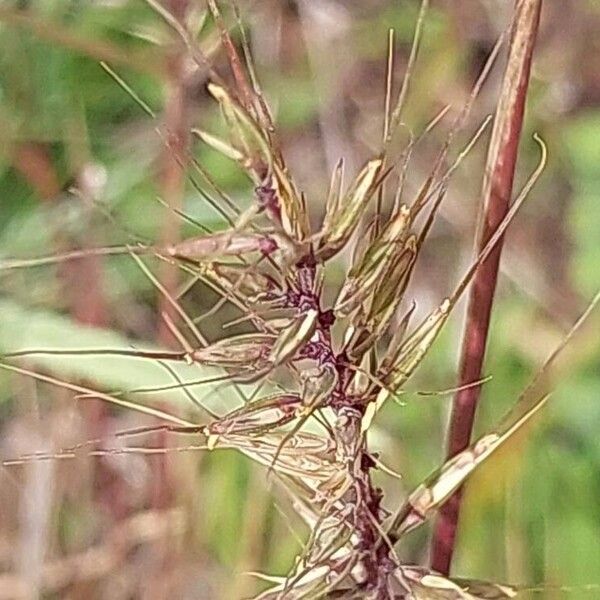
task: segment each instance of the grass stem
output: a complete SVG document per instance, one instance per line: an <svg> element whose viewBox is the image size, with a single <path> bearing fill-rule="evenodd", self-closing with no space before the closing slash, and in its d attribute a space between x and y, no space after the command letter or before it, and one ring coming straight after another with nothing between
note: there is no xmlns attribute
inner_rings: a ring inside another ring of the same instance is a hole
<svg viewBox="0 0 600 600"><path fill-rule="evenodd" d="M540 18L542 0L516 0L509 52L489 146L482 192L483 201L476 244L480 250L485 245L508 211L511 197L534 47ZM469 446L481 386L462 388L466 383L481 379L492 308L496 286L503 240L499 239L496 247L478 269L469 294L466 323L461 352L458 384L462 389L454 397L449 426L447 456L451 458ZM460 512L461 492L460 490L441 508L432 539L431 567L442 574L448 575L455 546L457 526Z"/></svg>

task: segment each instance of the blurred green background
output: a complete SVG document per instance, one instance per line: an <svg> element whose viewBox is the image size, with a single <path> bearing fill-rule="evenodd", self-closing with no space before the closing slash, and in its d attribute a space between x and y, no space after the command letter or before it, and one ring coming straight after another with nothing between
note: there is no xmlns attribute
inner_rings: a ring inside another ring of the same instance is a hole
<svg viewBox="0 0 600 600"><path fill-rule="evenodd" d="M0 258L37 256L68 250L192 235L198 230L165 208L161 198L213 230L227 225L187 178L180 194L168 130L198 126L218 132L219 115L205 88L207 71L192 61L167 18L144 0L3 1L0 14ZM270 487L263 471L231 451L89 457L83 448L76 457L0 469L0 598L182 598L237 599L257 591L262 585L244 571L287 572L306 532L283 497ZM538 132L550 148L547 169L507 237L485 372L494 377L485 387L476 429L482 432L497 422L600 285L600 5L593 0L546 2L536 51L517 179L522 183L539 158L531 133ZM549 405L528 430L480 470L467 487L453 573L466 577L555 586L600 585L600 322L596 314L555 371L555 391ZM397 89L407 61L418 4L407 0L257 0L240 4L260 80L275 114L286 157L310 204L312 223L319 223L330 170L342 155L351 174L376 151L381 136L388 28L396 29L395 72ZM161 301L153 285L130 257L91 257L54 266L0 272L0 353L23 348L90 348L174 343L160 324ZM500 31L508 25L512 3L499 0L433 1L405 114L406 132L417 132L447 103L456 115ZM50 452L101 436L115 448L113 432L149 422L140 416L17 375L2 371L0 375L0 455L4 461L30 452ZM450 291L471 258L486 142L485 137L459 168L409 293L423 313ZM450 396L407 395L405 406L387 406L373 439L385 462L404 475L401 482L382 476L388 509L442 461ZM21 364L104 391L173 384L173 376L155 362L97 355L89 357L38 357ZM409 388L415 391L453 387L464 307L460 307ZM186 26L220 74L229 77L215 31L200 0L168 0L168 9L184 14ZM188 151L241 206L248 206L253 188L234 164L192 141ZM448 129L449 116L416 149L408 169L407 198L416 191ZM501 56L452 152L456 155L488 113L493 113L504 60ZM202 420L182 391L175 390L145 400L194 419ZM217 299L207 288L197 284L184 296L183 305L191 317L202 316ZM410 536L399 550L408 562L427 563L428 531ZM230 391L195 388L217 411L238 406ZM194 444L193 437L158 434L139 442L160 447ZM148 106L146 113L100 65L107 62ZM198 325L213 340L231 314L226 310ZM598 598L600 591L578 588L569 592L545 591L543 598ZM203 374L190 367L177 370L181 378L196 379ZM330 276L333 290L345 264ZM148 264L160 278L164 264ZM189 177L202 181L190 165Z"/></svg>

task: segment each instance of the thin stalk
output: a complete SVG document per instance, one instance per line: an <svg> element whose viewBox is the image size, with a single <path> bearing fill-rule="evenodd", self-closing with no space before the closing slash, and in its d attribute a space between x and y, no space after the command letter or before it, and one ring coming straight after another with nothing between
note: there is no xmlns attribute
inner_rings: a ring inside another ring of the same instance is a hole
<svg viewBox="0 0 600 600"><path fill-rule="evenodd" d="M185 165L190 142L189 129L189 107L185 65L188 51L183 40L175 37L167 55L167 97L163 116L166 141L161 158L162 176L159 183L162 199L171 210L166 211L161 234L161 244L175 244L180 238L180 218L177 213L182 212L186 178ZM172 330L182 315L171 299L176 298L179 285L179 274L175 265L165 260L158 274L157 288L161 290L158 311L157 338L160 343L168 345L180 344ZM152 463L152 487L150 491L151 508L164 510L170 507L174 501L175 477L171 464L166 455L157 455ZM152 563L156 571L150 578L149 587L152 591L148 595L149 600L158 599L166 593L164 577L172 572L177 550L170 544L156 544L152 549ZM188 0L164 0L164 8L186 32L186 17L191 4ZM156 446L165 447L168 441L164 431L158 432L155 439ZM138 263L143 269L143 263Z"/></svg>
<svg viewBox="0 0 600 600"><path fill-rule="evenodd" d="M477 237L477 248L481 249L487 242L509 209L522 126L532 58L539 22L542 0L515 0L514 19L508 56L487 157L482 193L483 202ZM462 345L458 384L462 389L454 397L449 427L447 457L451 458L466 448L470 442L475 413L480 394L480 386L462 388L470 382L481 379L491 312L496 286L503 240L499 239L496 247L478 269L469 296L466 323ZM449 574L456 538L456 533L460 510L461 492L460 490L441 508L432 539L431 564L433 569L445 575Z"/></svg>
<svg viewBox="0 0 600 600"><path fill-rule="evenodd" d="M185 159L189 145L188 113L185 72L186 47L175 40L168 62L167 97L164 114L164 124L167 142L163 150L162 163L162 177L160 182L161 194L165 204L176 211L181 211L185 185ZM161 243L166 245L176 243L180 235L180 219L172 209L166 213L161 236ZM176 296L178 285L178 269L168 262L164 262L158 278L163 286L172 296ZM188 8L187 0L168 0L166 7L174 18L183 26ZM163 318L158 325L157 339L163 343L174 344L174 339ZM165 314L175 322L178 317L173 307L166 298L162 296L159 307L159 314Z"/></svg>

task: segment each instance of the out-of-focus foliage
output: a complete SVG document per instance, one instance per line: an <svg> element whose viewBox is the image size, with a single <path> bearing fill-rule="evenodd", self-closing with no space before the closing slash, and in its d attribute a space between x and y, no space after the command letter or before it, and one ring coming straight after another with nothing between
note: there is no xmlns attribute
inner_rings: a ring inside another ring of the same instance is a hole
<svg viewBox="0 0 600 600"><path fill-rule="evenodd" d="M143 1L116 0L101 2L4 2L0 9L0 256L37 256L65 249L159 239L168 212L159 201L165 141L156 131L169 96L168 62L178 39L164 20ZM302 524L289 520L285 497L267 491L264 474L232 452L171 454L157 471L158 458L136 455L87 458L83 449L77 459L2 468L0 483L0 598L21 598L23 575L48 596L239 598L260 588L244 571L285 572L299 545L291 531ZM536 131L549 142L548 169L507 237L502 277L491 330L487 372L494 378L486 384L478 422L484 430L502 415L600 283L600 73L597 42L600 12L595 2L572 1L545 5L534 69L518 182L536 159L531 133ZM557 586L600 583L600 426L597 317L557 370L555 394L532 425L476 475L467 488L454 573L468 577ZM261 82L276 112L286 156L318 215L325 203L326 174L342 155L353 173L381 139L387 27L397 28L396 77L399 82L408 54L417 3L374 0L359 2L266 0L242 5ZM72 318L74 301L64 285L87 288L81 280L66 284L59 266L0 274L0 352L31 347L98 347L154 344L158 319L156 290L130 257L103 258L94 288L106 307L103 332L85 329ZM418 131L446 102L459 106L507 17L505 2L434 2L406 111L406 130ZM0 452L3 460L29 452L57 450L141 423L126 411L100 409L96 400L72 398L62 391L18 377L0 373ZM485 144L480 143L458 172L409 291L422 314L447 293L467 265L472 248ZM403 407L390 403L381 415L375 441L385 462L404 475L404 482L383 479L390 509L441 461L449 396L409 395ZM174 378L158 364L120 358L58 357L35 366L109 390L173 384ZM462 321L458 314L450 322L412 384L414 391L453 387ZM198 143L192 153L241 206L247 205L253 188L234 165ZM186 84L189 125L218 132L218 111L199 77ZM411 194L428 168L445 127L443 123L414 152L405 183ZM226 225L188 181L184 212L214 230ZM469 133L493 110L500 64L486 85L470 119ZM217 298L208 288L196 289L182 302L193 317L207 311ZM105 59L158 116L148 117L99 64ZM423 563L428 533L421 530L408 539L403 558ZM83 199L68 191L84 172L93 172L98 196ZM199 2L190 16L207 51L214 46L214 28L202 22ZM224 316L199 323L204 334L212 340L223 322L238 315L227 308ZM198 420L203 418L180 393L163 398ZM193 438L158 435L149 440L154 446L194 444ZM82 568L91 547L97 571ZM563 595L568 599L596 597L582 590ZM218 51L212 62L218 70L225 64ZM79 302L94 304L99 298L82 295Z"/></svg>

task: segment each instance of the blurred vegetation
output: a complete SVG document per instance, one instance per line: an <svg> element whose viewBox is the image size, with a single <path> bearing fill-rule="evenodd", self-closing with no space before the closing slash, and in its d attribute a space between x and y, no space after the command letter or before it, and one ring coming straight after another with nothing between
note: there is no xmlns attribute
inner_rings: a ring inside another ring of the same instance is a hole
<svg viewBox="0 0 600 600"><path fill-rule="evenodd" d="M172 85L168 63L180 49L173 30L150 5L138 0L31 2L21 0L0 5L0 256L39 256L62 250L160 239L169 212L160 202L165 140L158 133ZM265 473L232 452L86 457L84 450L76 459L2 468L0 472L0 598L240 598L260 586L242 571L285 572L299 546L291 530L305 536L301 524L290 518L285 499L265 485ZM508 235L486 369L493 379L486 384L477 427L487 429L509 406L600 284L600 7L593 1L572 0L545 5L535 61L519 170L521 182L537 158L531 135L536 130L548 143L550 156L546 173ZM479 471L467 487L454 573L475 578L556 586L600 583L600 352L597 317L572 346L556 373L556 390L547 409L525 433ZM360 2L265 0L241 3L259 75L278 122L286 154L311 203L312 219L320 219L329 168L343 155L352 171L377 147L382 125L387 28L396 28L396 82L400 81L410 45L418 3L377 0ZM0 352L29 348L97 348L156 343L159 295L130 257L112 257L86 263L0 273ZM447 102L459 107L508 16L507 2L433 2L406 112L407 130L419 131ZM75 401L63 390L0 372L0 454L4 460L30 452L57 450L148 421L128 412L105 407L92 398ZM460 168L411 289L422 313L448 292L467 264L472 250L485 145L481 142ZM382 478L390 506L442 460L449 396L407 395L405 406L387 406L376 437L385 462L403 475L403 482ZM157 364L139 360L99 356L35 358L30 364L54 375L109 391L173 383L172 376ZM416 391L453 387L463 316L457 313L410 387ZM233 164L198 144L190 152L242 207L248 203L253 189ZM186 64L185 101L190 123L214 132L219 126L218 113L204 88L206 77ZM445 120L417 149L409 167L407 189L414 191L447 129ZM218 71L224 64L211 23L203 20L201 3L193 2L188 16L193 30ZM183 203L184 212L214 230L226 224L188 180ZM498 64L482 92L462 141L492 112L502 64ZM182 303L193 317L207 311L216 299L208 289L195 286ZM427 532L419 532L400 551L407 561L427 561ZM99 64L106 60L158 117L150 118ZM181 392L160 395L186 415L194 408ZM211 340L231 314L201 322L202 332ZM157 434L153 445L193 445L193 438ZM596 597L599 591L545 592L546 598ZM216 411L237 401L215 391L206 398ZM177 373L187 381L203 377L190 368ZM182 235L194 233L194 226L181 220ZM90 193L72 194L86 185Z"/></svg>

